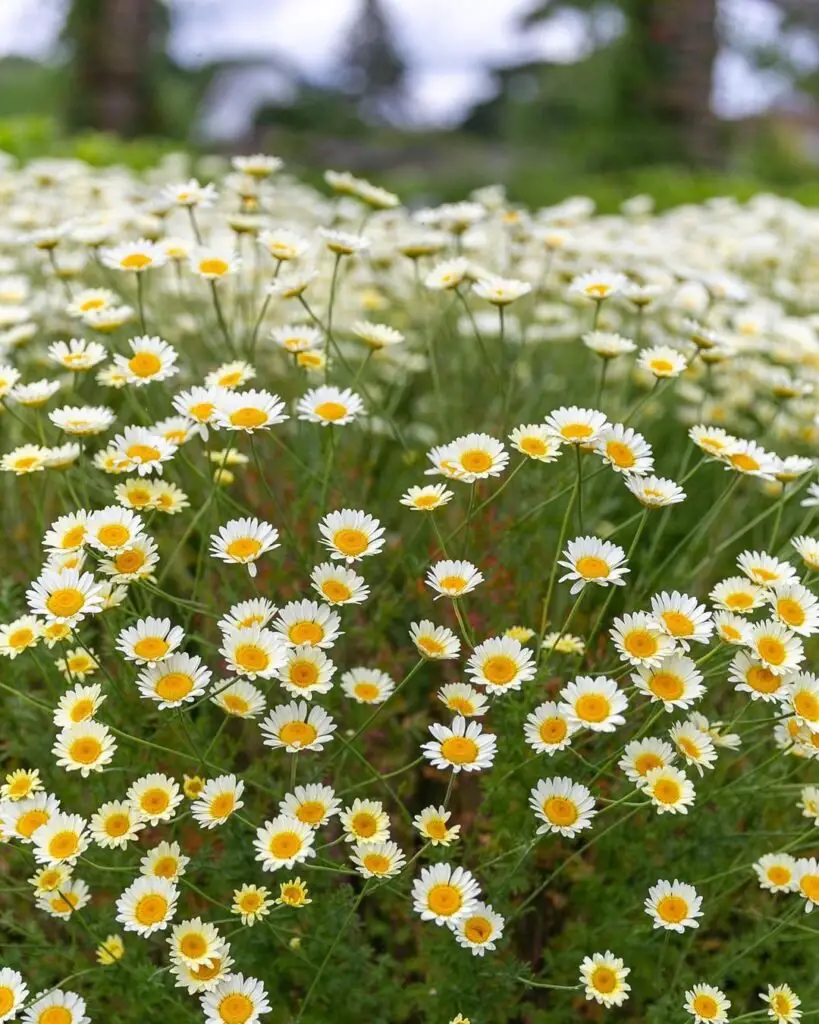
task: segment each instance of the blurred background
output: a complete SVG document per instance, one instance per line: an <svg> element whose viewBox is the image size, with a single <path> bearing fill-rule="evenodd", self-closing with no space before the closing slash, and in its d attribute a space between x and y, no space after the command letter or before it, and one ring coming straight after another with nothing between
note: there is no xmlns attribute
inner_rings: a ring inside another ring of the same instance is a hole
<svg viewBox="0 0 819 1024"><path fill-rule="evenodd" d="M410 196L443 201L492 180L506 184L512 198L540 205L577 191L592 194L604 208L635 192L651 191L662 205L729 191L740 195L767 188L819 201L819 0L0 0L0 147L22 157L71 153L95 162L121 161L144 166L168 148L189 147L195 151L273 152L309 177L325 167L351 170Z"/></svg>

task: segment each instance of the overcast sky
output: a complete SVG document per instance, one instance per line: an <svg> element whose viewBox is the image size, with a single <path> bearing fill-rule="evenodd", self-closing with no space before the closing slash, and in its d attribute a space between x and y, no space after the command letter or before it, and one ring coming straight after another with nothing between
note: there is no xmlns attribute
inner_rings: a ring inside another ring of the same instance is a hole
<svg viewBox="0 0 819 1024"><path fill-rule="evenodd" d="M570 61L582 54L585 36L581 23L570 15L525 37L516 27L522 13L531 8L534 0L383 0L409 68L412 105L419 121L444 125L457 120L471 104L488 93L491 83L486 66L539 56ZM314 80L328 79L359 8L360 0L169 0L174 12L173 53L185 65L212 59L277 55ZM64 0L0 0L0 54L17 53L40 58L53 52L62 19ZM718 62L714 99L717 110L725 116L740 116L762 110L781 94L782 85L775 76L752 73L737 55L727 53ZM766 39L776 36L776 16L767 0L721 0L743 34ZM244 115L232 99L217 111L213 129L222 134ZM247 87L261 94L279 89L275 75L261 76Z"/></svg>

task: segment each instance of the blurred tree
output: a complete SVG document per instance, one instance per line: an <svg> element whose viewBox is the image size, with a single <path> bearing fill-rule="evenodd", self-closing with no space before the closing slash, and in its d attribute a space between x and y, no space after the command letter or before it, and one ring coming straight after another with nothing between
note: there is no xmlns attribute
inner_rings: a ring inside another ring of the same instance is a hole
<svg viewBox="0 0 819 1024"><path fill-rule="evenodd" d="M162 62L169 26L168 9L160 0L72 0L63 34L69 53L70 80L67 95L67 118L71 128L92 128L131 137L140 133L159 133L164 128L157 94L158 62Z"/></svg>
<svg viewBox="0 0 819 1024"><path fill-rule="evenodd" d="M719 132L710 103L715 59L718 51L717 0L540 0L522 20L525 27L540 25L569 10L588 16L590 30L601 16L618 12L623 22L623 33L603 45L611 48L613 57L607 80L590 81L588 87L611 92L611 113L619 141L619 163L637 164L682 161L690 163L717 163L720 155ZM590 31L592 45L597 42Z"/></svg>
<svg viewBox="0 0 819 1024"><path fill-rule="evenodd" d="M401 112L407 69L395 39L393 29L379 0L362 0L361 10L352 28L338 71L342 87L369 120L394 120Z"/></svg>

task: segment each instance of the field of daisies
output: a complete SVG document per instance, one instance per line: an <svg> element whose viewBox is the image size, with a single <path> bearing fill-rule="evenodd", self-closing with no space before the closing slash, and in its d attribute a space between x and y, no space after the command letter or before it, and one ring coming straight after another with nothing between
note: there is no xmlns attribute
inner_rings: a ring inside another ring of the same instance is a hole
<svg viewBox="0 0 819 1024"><path fill-rule="evenodd" d="M321 192L300 183L272 156L238 157L211 181L159 167L147 175L47 160L0 172L0 521L3 571L0 586L0 1020L40 1024L169 1020L213 1024L490 1024L617 1020L652 1024L793 1023L819 1013L816 961L819 901L819 598L819 495L814 458L819 442L819 213L767 194L742 205L728 198L656 214L645 196L604 217L582 196L539 210L520 209L492 186L460 202L421 209L351 174L327 171Z"/></svg>

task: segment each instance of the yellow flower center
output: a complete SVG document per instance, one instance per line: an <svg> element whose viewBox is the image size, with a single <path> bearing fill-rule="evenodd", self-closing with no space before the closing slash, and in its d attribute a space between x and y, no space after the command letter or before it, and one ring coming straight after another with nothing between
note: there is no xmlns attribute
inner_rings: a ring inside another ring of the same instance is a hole
<svg viewBox="0 0 819 1024"><path fill-rule="evenodd" d="M100 543L107 547L120 547L128 541L131 535L129 529L123 525L119 524L109 524L102 527L98 532L97 536Z"/></svg>
<svg viewBox="0 0 819 1024"><path fill-rule="evenodd" d="M346 556L354 556L362 554L367 548L369 543L367 534L361 530L352 528L346 528L336 531L333 537L333 545Z"/></svg>
<svg viewBox="0 0 819 1024"><path fill-rule="evenodd" d="M315 741L318 734L314 726L306 722L296 721L284 723L279 733L279 738L285 745L303 747L308 745Z"/></svg>
<svg viewBox="0 0 819 1024"><path fill-rule="evenodd" d="M575 565L576 570L585 580L605 578L610 574L610 566L604 559L594 556L582 556L577 561Z"/></svg>
<svg viewBox="0 0 819 1024"><path fill-rule="evenodd" d="M463 453L460 458L460 462L463 469L470 473L481 473L486 472L492 467L493 461L491 455L485 451L480 449L472 449Z"/></svg>
<svg viewBox="0 0 819 1024"><path fill-rule="evenodd" d="M753 596L747 592L742 591L738 591L728 595L724 598L724 602L727 607L733 610L747 610L753 607L754 601Z"/></svg>
<svg viewBox="0 0 819 1024"><path fill-rule="evenodd" d="M525 437L520 440L519 444L521 449L527 454L533 457L541 457L548 454L549 450L549 445L543 440L537 437Z"/></svg>
<svg viewBox="0 0 819 1024"><path fill-rule="evenodd" d="M757 651L762 659L774 665L780 665L785 661L786 655L786 648L783 642L777 638L773 637L762 637L757 644Z"/></svg>
<svg viewBox="0 0 819 1024"><path fill-rule="evenodd" d="M572 441L577 441L589 438L593 433L592 427L587 424L578 422L580 423L568 424L564 425L560 430L561 435L567 440Z"/></svg>
<svg viewBox="0 0 819 1024"><path fill-rule="evenodd" d="M736 453L729 456L729 460L734 467L743 472L754 472L759 470L760 466L759 462L749 455L745 453Z"/></svg>
<svg viewBox="0 0 819 1024"><path fill-rule="evenodd" d="M539 728L539 735L543 742L549 745L560 743L566 737L567 731L567 724L562 718L556 717L544 719Z"/></svg>
<svg viewBox="0 0 819 1024"><path fill-rule="evenodd" d="M681 798L682 792L680 787L676 780L668 778L657 780L653 789L653 794L658 801L664 804L674 804Z"/></svg>
<svg viewBox="0 0 819 1024"><path fill-rule="evenodd" d="M170 796L166 790L158 788L145 790L140 799L140 805L141 809L151 815L155 815L160 814L166 810L170 803Z"/></svg>
<svg viewBox="0 0 819 1024"><path fill-rule="evenodd" d="M467 585L467 581L464 577L457 575L450 575L440 579L440 585L441 589L449 593L457 594L463 591Z"/></svg>
<svg viewBox="0 0 819 1024"><path fill-rule="evenodd" d="M446 650L445 645L429 636L419 635L416 641L417 646L430 655L435 656L443 654Z"/></svg>
<svg viewBox="0 0 819 1024"><path fill-rule="evenodd" d="M813 902L819 902L819 874L806 874L800 880L800 891L807 899Z"/></svg>
<svg viewBox="0 0 819 1024"><path fill-rule="evenodd" d="M660 358L651 360L650 365L651 369L654 373L659 375L673 372L674 366L672 362L668 360Z"/></svg>
<svg viewBox="0 0 819 1024"><path fill-rule="evenodd" d="M119 837L128 832L131 823L128 815L120 811L109 816L105 823L105 832L112 837Z"/></svg>
<svg viewBox="0 0 819 1024"><path fill-rule="evenodd" d="M289 668L289 681L294 685L300 688L307 688L316 684L319 677L319 671L316 665L311 661L305 659L292 662Z"/></svg>
<svg viewBox="0 0 819 1024"><path fill-rule="evenodd" d="M380 689L376 684L369 682L360 682L355 684L354 691L355 695L362 700L367 701L377 700L380 694ZM452 707L452 702L449 703Z"/></svg>
<svg viewBox="0 0 819 1024"><path fill-rule="evenodd" d="M210 805L210 813L213 818L225 818L233 812L235 804L235 795L231 792L226 792L219 795L213 799Z"/></svg>
<svg viewBox="0 0 819 1024"><path fill-rule="evenodd" d="M310 644L315 645L320 643L324 637L324 629L318 624L311 621L302 621L290 627L288 634L290 641L296 645Z"/></svg>
<svg viewBox="0 0 819 1024"><path fill-rule="evenodd" d="M115 557L114 564L117 570L122 573L131 573L135 572L143 566L146 560L143 552L138 547L127 551L122 552Z"/></svg>
<svg viewBox="0 0 819 1024"><path fill-rule="evenodd" d="M316 415L322 419L332 422L342 419L348 412L347 407L339 403L331 401L320 403L314 410Z"/></svg>
<svg viewBox="0 0 819 1024"><path fill-rule="evenodd" d="M365 854L362 860L364 867L374 875L381 875L385 874L390 870L391 862L390 858L382 854L376 853Z"/></svg>
<svg viewBox="0 0 819 1024"><path fill-rule="evenodd" d="M476 916L468 919L464 925L464 934L469 941L476 944L484 944L489 940L492 934L492 924L485 918L480 916Z"/></svg>
<svg viewBox="0 0 819 1024"><path fill-rule="evenodd" d="M202 402L189 406L188 413L199 422L205 422L211 418L215 410L214 404L209 402Z"/></svg>
<svg viewBox="0 0 819 1024"><path fill-rule="evenodd" d="M588 693L582 695L575 703L574 709L577 717L583 721L598 723L604 721L611 712L611 706L609 701L603 694Z"/></svg>
<svg viewBox="0 0 819 1024"><path fill-rule="evenodd" d="M0 986L0 1017L7 1015L14 1006L15 1004L15 996L13 990L7 986Z"/></svg>
<svg viewBox="0 0 819 1024"><path fill-rule="evenodd" d="M439 818L435 818L426 822L424 827L427 835L436 840L442 840L446 837L447 831L447 826L445 821Z"/></svg>
<svg viewBox="0 0 819 1024"><path fill-rule="evenodd" d="M639 775L643 777L651 770L655 768L662 767L664 762L656 753L647 752L639 755L634 762L634 769Z"/></svg>
<svg viewBox="0 0 819 1024"><path fill-rule="evenodd" d="M153 495L149 489L140 486L136 486L127 491L127 500L133 507L142 508L148 505L152 501Z"/></svg>
<svg viewBox="0 0 819 1024"><path fill-rule="evenodd" d="M771 883L777 886L785 885L789 883L792 876L789 870L781 866L775 865L767 869L767 876Z"/></svg>
<svg viewBox="0 0 819 1024"><path fill-rule="evenodd" d="M51 839L48 845L48 852L51 857L56 860L63 859L74 856L79 851L79 839L76 832L66 830L55 834Z"/></svg>
<svg viewBox="0 0 819 1024"><path fill-rule="evenodd" d="M674 611L667 611L662 613L661 617L670 634L674 636L689 636L694 633L695 629L693 621L687 616L682 613Z"/></svg>
<svg viewBox="0 0 819 1024"><path fill-rule="evenodd" d="M229 418L231 425L242 428L255 428L264 425L267 421L268 417L266 412L262 409L251 407L243 407L231 413Z"/></svg>
<svg viewBox="0 0 819 1024"><path fill-rule="evenodd" d="M437 494L432 493L428 494L423 494L419 495L413 499L416 507L424 509L434 507L438 504L440 499Z"/></svg>
<svg viewBox="0 0 819 1024"><path fill-rule="evenodd" d="M258 672L266 670L270 662L270 658L267 652L262 648L254 644L240 644L236 649L234 655L234 660L239 666L247 671Z"/></svg>
<svg viewBox="0 0 819 1024"><path fill-rule="evenodd" d="M245 714L250 708L249 703L243 698L235 694L225 694L222 699L224 706L231 712L237 714Z"/></svg>
<svg viewBox="0 0 819 1024"><path fill-rule="evenodd" d="M700 1017L706 1019L711 1019L717 1016L719 1009L716 1000L712 997L706 994L700 994L695 997L692 1004L696 1014Z"/></svg>
<svg viewBox="0 0 819 1024"><path fill-rule="evenodd" d="M326 811L325 805L319 801L305 801L297 807L296 816L299 820L306 824L315 825L319 824L323 819Z"/></svg>
<svg viewBox="0 0 819 1024"><path fill-rule="evenodd" d="M194 686L194 681L190 675L179 672L170 672L160 678L155 685L155 693L165 701L174 701L181 700L190 693Z"/></svg>
<svg viewBox="0 0 819 1024"><path fill-rule="evenodd" d="M218 1013L221 1020L226 1024L245 1024L253 1014L254 1008L252 1000L242 993L232 993L221 1000L218 1005Z"/></svg>
<svg viewBox="0 0 819 1024"><path fill-rule="evenodd" d="M220 957L216 957L211 961L210 965L202 964L191 970L191 975L198 981L207 981L211 980L221 972L222 966L222 961Z"/></svg>
<svg viewBox="0 0 819 1024"><path fill-rule="evenodd" d="M24 838L30 839L35 830L49 821L50 815L46 811L39 809L35 809L22 814L17 822L16 829L17 833Z"/></svg>
<svg viewBox="0 0 819 1024"><path fill-rule="evenodd" d="M126 454L129 459L132 459L144 464L145 463L159 459L161 454L158 448L154 446L141 444L133 444L126 449Z"/></svg>
<svg viewBox="0 0 819 1024"><path fill-rule="evenodd" d="M302 840L294 831L276 833L270 840L269 850L272 855L278 859L286 860L295 856L302 849Z"/></svg>
<svg viewBox="0 0 819 1024"><path fill-rule="evenodd" d="M202 274L217 276L223 276L229 271L230 267L229 263L223 259L215 258L208 258L199 262L199 269Z"/></svg>
<svg viewBox="0 0 819 1024"><path fill-rule="evenodd" d="M151 926L164 920L168 910L167 900L161 894L153 893L142 897L137 903L134 909L134 915L137 921L144 926Z"/></svg>
<svg viewBox="0 0 819 1024"><path fill-rule="evenodd" d="M176 858L168 856L157 859L153 867L153 876L170 879L175 878L177 871L177 862Z"/></svg>
<svg viewBox="0 0 819 1024"><path fill-rule="evenodd" d="M543 812L546 817L552 824L560 826L568 826L574 824L577 820L579 816L578 810L574 802L564 797L553 796L547 799L543 804Z"/></svg>
<svg viewBox="0 0 819 1024"><path fill-rule="evenodd" d="M136 353L129 359L128 364L129 368L134 375L143 379L151 377L158 373L162 368L162 360L153 352L146 351Z"/></svg>
<svg viewBox="0 0 819 1024"><path fill-rule="evenodd" d="M251 537L240 537L230 542L226 548L226 554L230 557L238 560L252 558L259 555L262 546L260 541Z"/></svg>
<svg viewBox="0 0 819 1024"><path fill-rule="evenodd" d="M328 580L321 584L322 593L332 602L338 603L349 600L352 595L351 589L341 582L334 580Z"/></svg>
<svg viewBox="0 0 819 1024"><path fill-rule="evenodd" d="M658 672L653 674L649 681L649 688L655 695L664 700L676 700L683 696L684 690L684 683L680 677L670 672Z"/></svg>
<svg viewBox="0 0 819 1024"><path fill-rule="evenodd" d="M71 759L77 763L87 765L94 764L100 756L102 752L102 745L99 740L91 736L79 738L72 743L68 752Z"/></svg>
<svg viewBox="0 0 819 1024"><path fill-rule="evenodd" d="M131 253L122 258L120 264L122 268L132 270L141 270L153 263L151 257L143 253Z"/></svg>
<svg viewBox="0 0 819 1024"><path fill-rule="evenodd" d="M805 613L801 605L796 600L784 598L777 601L777 611L780 618L789 625L797 627L802 626L805 621L806 617Z"/></svg>
<svg viewBox="0 0 819 1024"><path fill-rule="evenodd" d="M94 701L90 698L82 698L74 703L71 709L69 716L73 723L78 723L86 720L92 716L95 709Z"/></svg>
<svg viewBox="0 0 819 1024"><path fill-rule="evenodd" d="M37 1016L37 1024L72 1024L73 1020L73 1015L71 1011L64 1006L51 1006Z"/></svg>
<svg viewBox="0 0 819 1024"><path fill-rule="evenodd" d="M746 681L751 688L756 691L762 693L774 693L779 689L782 683L781 678L775 675L763 666L753 666L746 672Z"/></svg>
<svg viewBox="0 0 819 1024"><path fill-rule="evenodd" d="M441 754L445 760L458 765L472 763L477 759L479 752L479 747L472 739L457 736L448 738L441 743Z"/></svg>
<svg viewBox="0 0 819 1024"><path fill-rule="evenodd" d="M46 600L46 606L51 613L60 617L68 617L77 613L84 605L85 599L81 591L75 588L62 588L54 591Z"/></svg>
<svg viewBox="0 0 819 1024"><path fill-rule="evenodd" d="M611 441L606 444L606 452L610 460L619 468L630 468L634 466L636 462L636 458L630 448L622 442Z"/></svg>
<svg viewBox="0 0 819 1024"><path fill-rule="evenodd" d="M162 637L144 637L136 642L133 649L135 654L139 657L148 660L157 660L163 658L167 653L169 649L169 645Z"/></svg>
<svg viewBox="0 0 819 1024"><path fill-rule="evenodd" d="M656 652L658 648L658 642L656 638L650 631L643 629L637 629L629 632L623 639L623 645L628 653L639 658L645 658L653 656Z"/></svg>
<svg viewBox="0 0 819 1024"><path fill-rule="evenodd" d="M685 919L688 915L688 906L686 901L678 896L670 895L661 899L657 905L657 910L658 916L668 923L678 923Z"/></svg>
<svg viewBox="0 0 819 1024"><path fill-rule="evenodd" d="M515 662L511 657L504 655L495 655L486 660L483 666L483 673L487 680L494 684L500 686L509 684L514 678L517 673L517 666Z"/></svg>
<svg viewBox="0 0 819 1024"><path fill-rule="evenodd" d="M590 983L593 988L602 993L606 994L614 992L617 986L617 978L615 972L610 968L603 966L598 966L594 970L590 978Z"/></svg>
<svg viewBox="0 0 819 1024"><path fill-rule="evenodd" d="M352 831L358 836L365 838L369 838L376 834L378 830L378 822L374 815L369 812L359 812L351 819L350 826Z"/></svg>
<svg viewBox="0 0 819 1024"><path fill-rule="evenodd" d="M13 633L9 634L7 642L10 647L17 650L22 649L30 645L34 640L34 633L32 629L27 627L23 627L14 631Z"/></svg>
<svg viewBox="0 0 819 1024"><path fill-rule="evenodd" d="M86 528L83 524L78 524L66 531L61 542L61 547L65 550L70 550L82 545L86 535Z"/></svg>
<svg viewBox="0 0 819 1024"><path fill-rule="evenodd" d="M794 708L799 716L810 721L815 721L819 720L819 697L808 691L803 690L796 693L793 699Z"/></svg>
<svg viewBox="0 0 819 1024"><path fill-rule="evenodd" d="M179 948L182 955L190 959L198 959L204 955L207 950L207 943L205 937L200 933L189 933L184 935L180 943Z"/></svg>
<svg viewBox="0 0 819 1024"><path fill-rule="evenodd" d="M454 886L444 883L439 883L430 889L427 898L427 903L431 911L437 915L444 917L450 917L459 911L463 903L462 893Z"/></svg>

